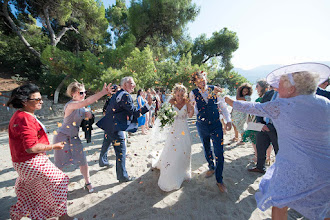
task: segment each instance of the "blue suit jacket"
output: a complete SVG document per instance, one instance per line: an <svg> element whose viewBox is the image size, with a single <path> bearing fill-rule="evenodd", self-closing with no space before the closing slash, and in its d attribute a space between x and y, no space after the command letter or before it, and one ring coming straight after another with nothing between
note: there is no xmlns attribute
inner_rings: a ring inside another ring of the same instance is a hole
<svg viewBox="0 0 330 220"><path fill-rule="evenodd" d="M144 114L150 110L145 106L140 109L134 106L132 97L128 92L122 89L112 96L106 109L106 115L95 124L102 129L107 133L113 133L119 131L125 131L134 132L138 129L137 118L142 114Z"/></svg>

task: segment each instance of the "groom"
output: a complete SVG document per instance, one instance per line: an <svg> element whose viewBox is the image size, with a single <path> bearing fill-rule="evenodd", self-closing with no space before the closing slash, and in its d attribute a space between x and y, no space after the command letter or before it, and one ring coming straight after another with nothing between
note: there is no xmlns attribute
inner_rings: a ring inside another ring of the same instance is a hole
<svg viewBox="0 0 330 220"><path fill-rule="evenodd" d="M124 131L134 132L138 129L137 118L142 114L148 112L150 107L146 104L145 106L140 109L134 106L133 100L130 93L134 91L135 83L132 77L124 77L121 81L121 87L122 89L112 96L106 109L106 114L96 125L105 131L109 140L109 141L103 143L100 155L100 162L107 163L107 153L109 146L108 142L113 144L116 156L116 169L117 179L120 182L126 182L134 180L136 178L132 177L130 178L127 173L125 165L126 155L126 149L125 136Z"/></svg>
<svg viewBox="0 0 330 220"><path fill-rule="evenodd" d="M206 73L198 72L193 75L193 81L197 87L191 91L190 95L190 99L195 106L195 113L197 113L197 120L196 124L198 133L202 143L203 143L205 157L208 163L209 170L206 173L206 178L211 177L215 173L218 188L222 192L227 192L227 189L223 182L223 178L222 175L224 162L223 149L223 136L222 125L220 119L219 106L227 122L226 126L226 130L230 131L231 127L231 120L226 106L224 102L220 102L216 94L222 90L216 86L208 85L206 83ZM215 165L213 157L210 140L212 140L215 158Z"/></svg>

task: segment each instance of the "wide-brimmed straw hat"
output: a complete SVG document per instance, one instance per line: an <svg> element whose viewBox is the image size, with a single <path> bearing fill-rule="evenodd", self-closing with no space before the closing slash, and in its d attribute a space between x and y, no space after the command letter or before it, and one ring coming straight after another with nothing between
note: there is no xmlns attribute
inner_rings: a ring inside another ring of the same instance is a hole
<svg viewBox="0 0 330 220"><path fill-rule="evenodd" d="M291 74L297 72L306 71L311 72L317 74L319 74L319 80L318 85L322 83L328 79L330 75L330 67L324 64L311 62L308 62L304 63L300 63L284 66L277 69L268 74L266 78L267 82L272 86L276 88L280 87L279 86L280 77L283 75L288 75L290 81L293 86L294 82Z"/></svg>

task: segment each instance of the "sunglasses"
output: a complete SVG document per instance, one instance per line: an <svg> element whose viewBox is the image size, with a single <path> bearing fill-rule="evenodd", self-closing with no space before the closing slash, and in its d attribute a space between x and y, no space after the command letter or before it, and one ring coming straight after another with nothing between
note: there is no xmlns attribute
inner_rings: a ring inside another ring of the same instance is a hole
<svg viewBox="0 0 330 220"><path fill-rule="evenodd" d="M39 104L42 100L42 98L38 98L34 99L28 98L28 100L32 100L38 102Z"/></svg>
<svg viewBox="0 0 330 220"><path fill-rule="evenodd" d="M80 95L83 95L87 93L86 91L82 92L79 92Z"/></svg>

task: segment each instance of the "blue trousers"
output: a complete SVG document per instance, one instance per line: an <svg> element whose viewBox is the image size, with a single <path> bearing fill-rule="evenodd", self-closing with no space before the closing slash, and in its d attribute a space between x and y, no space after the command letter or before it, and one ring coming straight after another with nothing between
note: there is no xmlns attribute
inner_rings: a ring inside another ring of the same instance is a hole
<svg viewBox="0 0 330 220"><path fill-rule="evenodd" d="M223 136L222 125L220 121L212 124L204 123L197 121L196 124L197 130L202 143L203 144L205 157L208 163L208 166L210 170L215 170L215 174L216 180L219 184L223 182L223 178L222 176L224 163L223 148ZM211 140L212 140L214 152L215 160L215 165L214 163L214 159L211 147Z"/></svg>
<svg viewBox="0 0 330 220"><path fill-rule="evenodd" d="M107 153L110 147L111 143L110 139L106 133L105 131L104 133L104 137L101 150L99 160L99 164L101 167L105 166L109 164L107 156Z"/></svg>
<svg viewBox="0 0 330 220"><path fill-rule="evenodd" d="M129 178L126 169L125 165L126 157L126 150L125 135L124 131L117 131L119 132L109 133L105 133L104 135L104 139L100 155L99 163L102 167L102 165L106 165L108 163L107 154L109 148L111 143L113 144L116 156L116 168L117 180L125 180Z"/></svg>

